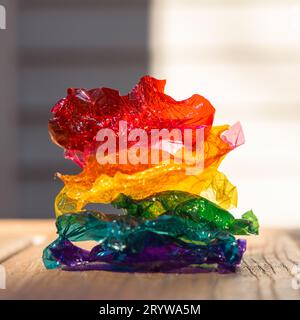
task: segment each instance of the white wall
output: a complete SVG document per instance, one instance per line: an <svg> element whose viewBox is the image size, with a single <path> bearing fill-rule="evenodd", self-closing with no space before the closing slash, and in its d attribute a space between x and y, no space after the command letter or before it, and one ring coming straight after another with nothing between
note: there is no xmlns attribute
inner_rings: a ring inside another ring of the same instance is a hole
<svg viewBox="0 0 300 320"><path fill-rule="evenodd" d="M221 169L238 188L239 194L239 212L252 208L259 217L262 224L266 226L279 226L300 227L300 211L298 201L300 194L300 10L300 1L282 0L247 0L243 1L233 0L225 1L209 0L154 0L151 13L151 45L152 59L151 72L154 76L167 79L167 93L178 99L183 99L195 93L200 93L210 100L217 110L215 120L216 124L227 123L231 124L238 120L242 122L246 138L246 144L233 152L223 162Z"/></svg>

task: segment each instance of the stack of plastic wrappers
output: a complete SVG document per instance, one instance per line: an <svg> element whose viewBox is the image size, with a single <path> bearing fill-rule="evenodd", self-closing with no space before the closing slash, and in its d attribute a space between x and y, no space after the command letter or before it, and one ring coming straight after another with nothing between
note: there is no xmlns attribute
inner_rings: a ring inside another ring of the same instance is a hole
<svg viewBox="0 0 300 320"><path fill-rule="evenodd" d="M185 273L217 271L222 272L231 272L236 270L246 249L246 239L236 239L235 235L258 234L259 222L251 210L236 219L228 210L237 205L237 190L217 168L227 153L245 142L240 124L213 126L215 108L203 97L196 94L183 101L176 101L164 93L165 82L145 75L128 95L121 96L118 91L107 88L88 89L69 89L67 95L52 108L53 117L49 122L49 131L53 142L64 148L65 157L77 163L83 170L77 175L56 174L64 182L64 187L56 197L55 204L58 238L43 251L43 262L48 269L59 268L66 270L103 270L133 272L172 272ZM173 131L183 135L188 133L191 141L188 147L179 139L170 136L153 141L151 134L157 130ZM120 210L120 214L105 213L86 209L89 204L111 204ZM80 248L75 242L92 241L96 243L91 250ZM135 129L142 129L146 136L143 145L137 142ZM201 158L195 156L198 147L196 129L201 133ZM113 131L115 140L109 147L103 136L108 140ZM141 157L142 161L128 161L130 154ZM177 156L185 151L187 155L183 162L178 161ZM157 151L159 161L154 163L152 156ZM201 170L194 170L196 162L201 164ZM171 157L165 161L162 153L168 153ZM114 152L108 155L111 146L115 147ZM129 139L123 139L126 133ZM101 151L105 157L100 158Z"/></svg>

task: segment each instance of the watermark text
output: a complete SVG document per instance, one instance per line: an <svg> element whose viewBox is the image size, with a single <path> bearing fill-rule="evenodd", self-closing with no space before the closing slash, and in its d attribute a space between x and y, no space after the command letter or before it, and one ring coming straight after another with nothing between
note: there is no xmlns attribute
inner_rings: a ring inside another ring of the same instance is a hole
<svg viewBox="0 0 300 320"><path fill-rule="evenodd" d="M5 30L6 28L6 10L4 6L2 5L0 5L0 30Z"/></svg>

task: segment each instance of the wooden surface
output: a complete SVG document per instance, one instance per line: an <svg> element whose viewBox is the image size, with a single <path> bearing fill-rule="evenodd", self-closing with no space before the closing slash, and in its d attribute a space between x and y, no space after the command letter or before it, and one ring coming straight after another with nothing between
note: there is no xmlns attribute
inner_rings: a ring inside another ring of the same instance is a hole
<svg viewBox="0 0 300 320"><path fill-rule="evenodd" d="M23 220L0 220L0 264L5 267L7 279L7 289L0 291L0 299L300 299L300 290L292 289L292 280L294 276L292 272L293 265L300 265L300 231L294 230L263 230L260 236L248 238L248 248L241 266L237 273L224 275L212 273L208 274L148 274L113 273L102 271L76 272L69 272L57 270L45 270L41 258L43 248L55 237L54 221Z"/></svg>

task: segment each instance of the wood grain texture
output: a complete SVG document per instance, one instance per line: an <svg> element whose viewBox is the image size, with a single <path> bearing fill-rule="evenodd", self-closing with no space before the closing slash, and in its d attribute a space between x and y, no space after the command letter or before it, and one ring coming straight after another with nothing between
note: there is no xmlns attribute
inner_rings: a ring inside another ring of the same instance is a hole
<svg viewBox="0 0 300 320"><path fill-rule="evenodd" d="M248 248L241 266L235 274L220 275L215 273L207 274L189 274L183 275L158 273L154 274L148 273L144 274L116 273L100 271L78 272L69 272L57 270L46 270L42 263L41 256L44 246L55 238L54 221L22 221L0 221L1 249L10 247L14 238L17 242L21 239L31 239L31 243L26 245L22 250L18 249L14 254L10 254L2 263L6 270L7 276L7 290L0 290L0 299L300 299L300 290L292 289L292 266L300 265L299 230L263 230L261 236L248 238ZM3 239L10 234L6 246Z"/></svg>

